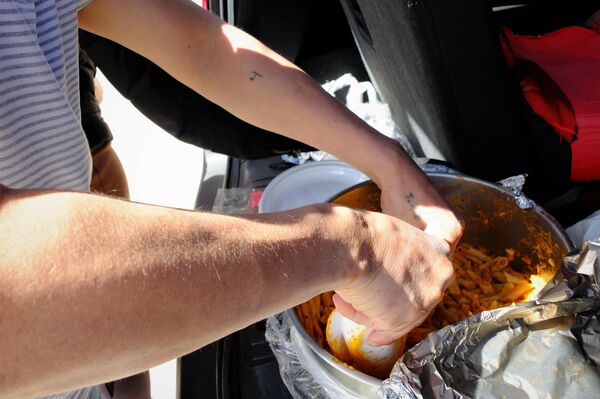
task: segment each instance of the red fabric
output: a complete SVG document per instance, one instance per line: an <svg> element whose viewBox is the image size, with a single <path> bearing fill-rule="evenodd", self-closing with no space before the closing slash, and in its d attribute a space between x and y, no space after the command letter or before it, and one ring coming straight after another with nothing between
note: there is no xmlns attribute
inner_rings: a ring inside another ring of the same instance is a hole
<svg viewBox="0 0 600 399"><path fill-rule="evenodd" d="M555 129L556 132L570 143L574 141L577 130L575 113L567 98L561 90L544 71L532 63L528 63L525 67L521 67L521 79L520 83L524 96L534 112L540 116ZM500 34L500 40L501 46L507 66L511 70L516 67L516 60L507 37L503 34Z"/></svg>
<svg viewBox="0 0 600 399"><path fill-rule="evenodd" d="M515 58L513 53L510 47L508 40L505 36L501 34L500 37L500 41L505 60L506 60L508 69L513 69L515 66Z"/></svg>
<svg viewBox="0 0 600 399"><path fill-rule="evenodd" d="M577 27L569 27L541 36L518 36L507 30L505 32L513 52L517 58L530 61L540 66L563 91L571 104L575 112L578 131L578 138L571 144L572 152L572 163L571 178L575 181L583 181L600 180L600 35L589 29Z"/></svg>
<svg viewBox="0 0 600 399"><path fill-rule="evenodd" d="M262 196L262 192L260 191L251 191L249 197L249 202L247 207L251 209L257 209L259 206L260 200Z"/></svg>
<svg viewBox="0 0 600 399"><path fill-rule="evenodd" d="M540 67L535 64L528 62L520 68L522 73L520 85L526 99L535 112L554 128L556 132L570 143L574 142L577 132L577 124L575 112L570 102L561 89L557 85Z"/></svg>

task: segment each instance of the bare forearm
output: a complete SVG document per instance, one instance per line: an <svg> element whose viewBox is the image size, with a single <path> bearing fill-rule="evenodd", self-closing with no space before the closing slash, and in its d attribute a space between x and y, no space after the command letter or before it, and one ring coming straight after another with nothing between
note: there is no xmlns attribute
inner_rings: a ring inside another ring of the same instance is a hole
<svg viewBox="0 0 600 399"><path fill-rule="evenodd" d="M115 0L98 0L82 12L83 27L117 41L150 58L182 82L241 118L255 125L293 138L330 152L353 164L377 180L390 165L395 165L406 172L413 165L396 143L376 132L344 107L297 67L242 31L224 23L217 18L184 0L176 0L169 3L153 0L143 2L144 11L147 15L134 34L129 28L135 23L113 11L118 6L110 4ZM122 8L136 7L139 0L119 0ZM168 16L169 23L149 22L154 18L160 20Z"/></svg>
<svg viewBox="0 0 600 399"><path fill-rule="evenodd" d="M233 27L224 25L221 34L215 39L223 42L222 46L214 47L215 54L202 72L186 76L185 83L199 90L203 89L210 93L211 98L243 119L262 128L290 137L331 153L349 162L379 182L392 165L407 175L418 170L399 144L376 131L342 105L332 96L327 93L308 75L243 32ZM239 48L234 52L230 51L231 47ZM245 44L249 49L242 49Z"/></svg>
<svg viewBox="0 0 600 399"><path fill-rule="evenodd" d="M382 199L383 210L450 242L457 242L462 228L443 200L398 143L378 133L327 94L304 72L245 33L224 23L188 0L97 0L80 12L82 27L116 41L151 59L183 83L247 121L263 128L291 137L332 153L350 163L374 179L383 190Z"/></svg>
<svg viewBox="0 0 600 399"><path fill-rule="evenodd" d="M136 372L191 351L255 321L292 306L327 288L343 276L319 270L329 254L334 257L342 246L334 242L326 244L318 232L319 216L308 222L292 215L284 220L271 216L249 219L195 213L128 203L84 194L60 193L13 192L6 194L0 208L0 346L3 361L0 370L0 392L15 392L15 397L30 396L96 383ZM339 252L338 259L349 259Z"/></svg>

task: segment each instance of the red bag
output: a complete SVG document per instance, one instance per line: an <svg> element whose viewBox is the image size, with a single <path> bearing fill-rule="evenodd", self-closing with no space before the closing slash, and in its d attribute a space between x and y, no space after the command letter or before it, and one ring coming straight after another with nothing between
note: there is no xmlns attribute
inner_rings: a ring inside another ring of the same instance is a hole
<svg viewBox="0 0 600 399"><path fill-rule="evenodd" d="M516 59L531 61L540 67L562 91L568 101L563 100L552 90L548 97L548 86L538 87L539 80L535 79L531 82L525 82L525 95L531 106L555 128L560 135L571 142L572 156L571 177L573 181L583 181L600 180L600 35L589 29L578 27L570 27L540 36L519 36L508 30L504 32ZM573 124L572 115L573 111L575 119Z"/></svg>

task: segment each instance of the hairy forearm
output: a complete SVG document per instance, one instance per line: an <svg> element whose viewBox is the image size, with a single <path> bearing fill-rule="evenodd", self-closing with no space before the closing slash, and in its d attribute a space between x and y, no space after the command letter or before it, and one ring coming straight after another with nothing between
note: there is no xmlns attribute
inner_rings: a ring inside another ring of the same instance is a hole
<svg viewBox="0 0 600 399"><path fill-rule="evenodd" d="M27 397L101 382L136 372L191 351L240 328L300 302L346 278L342 268L333 269L322 266L335 258L346 262L349 258L340 242L328 241L321 227L320 211L285 216L269 215L251 218L239 218L190 212L129 203L85 194L28 192L6 192L0 199L0 351L0 391Z"/></svg>

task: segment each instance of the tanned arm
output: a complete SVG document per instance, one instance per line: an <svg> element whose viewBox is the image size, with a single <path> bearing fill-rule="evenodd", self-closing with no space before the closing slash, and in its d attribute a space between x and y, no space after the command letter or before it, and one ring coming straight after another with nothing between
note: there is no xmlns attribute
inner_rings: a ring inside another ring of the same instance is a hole
<svg viewBox="0 0 600 399"><path fill-rule="evenodd" d="M321 89L313 80L297 67L242 31L224 23L219 19L188 0L96 0L80 12L80 25L85 29L115 41L149 58L183 83L239 117L257 126L304 142L329 152L347 161L373 178L383 190L382 202L385 211L452 243L459 239L462 229L456 218L416 165L410 159L398 143L376 132Z"/></svg>
<svg viewBox="0 0 600 399"><path fill-rule="evenodd" d="M304 301L318 293L335 289L360 303L381 302L376 315L381 329L410 328L438 302L442 287L451 280L452 268L447 257L448 245L399 220L383 215L324 205L310 207L283 214L234 217L149 206L80 193L5 190L0 185L0 354L0 391L5 398L35 397L95 384L133 374L196 349L241 328ZM418 266L418 273L408 271Z"/></svg>

